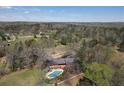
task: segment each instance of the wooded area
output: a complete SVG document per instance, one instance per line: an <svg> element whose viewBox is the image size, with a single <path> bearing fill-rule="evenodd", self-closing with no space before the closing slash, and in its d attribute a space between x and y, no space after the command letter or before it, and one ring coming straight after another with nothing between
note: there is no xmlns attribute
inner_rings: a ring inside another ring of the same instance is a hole
<svg viewBox="0 0 124 93"><path fill-rule="evenodd" d="M75 53L74 57L75 59L76 65L71 67L67 67L66 69L68 73L78 73L76 72L84 73L86 77L94 81L99 85L124 85L124 23L39 23L17 22L1 22L0 25L0 78L4 77L4 75L8 74L24 69L30 69L37 68L41 70L44 70L48 65L46 62L48 56L47 53L47 49L52 48L54 48L61 45L66 46L69 50L74 52ZM89 81L87 81L86 79L86 82L82 83L84 81L79 81L79 85L86 85L84 84ZM13 36L16 37L14 41L9 42L9 40L11 40Z"/></svg>

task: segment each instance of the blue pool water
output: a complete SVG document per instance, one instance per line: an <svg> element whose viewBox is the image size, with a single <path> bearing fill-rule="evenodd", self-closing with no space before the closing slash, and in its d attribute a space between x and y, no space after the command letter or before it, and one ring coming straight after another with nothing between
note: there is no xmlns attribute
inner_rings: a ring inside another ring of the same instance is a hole
<svg viewBox="0 0 124 93"><path fill-rule="evenodd" d="M47 76L54 78L60 75L61 71L55 71Z"/></svg>

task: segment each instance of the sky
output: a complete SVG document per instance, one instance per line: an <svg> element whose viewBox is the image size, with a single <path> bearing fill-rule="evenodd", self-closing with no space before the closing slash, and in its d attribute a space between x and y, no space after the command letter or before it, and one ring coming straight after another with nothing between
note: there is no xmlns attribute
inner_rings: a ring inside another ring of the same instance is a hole
<svg viewBox="0 0 124 93"><path fill-rule="evenodd" d="M0 6L0 21L27 21L44 22L124 22L124 6Z"/></svg>

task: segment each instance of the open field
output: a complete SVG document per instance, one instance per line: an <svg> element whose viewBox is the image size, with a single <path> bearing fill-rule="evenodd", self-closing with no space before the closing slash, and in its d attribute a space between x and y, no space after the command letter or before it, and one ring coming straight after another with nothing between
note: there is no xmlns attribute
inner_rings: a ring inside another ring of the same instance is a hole
<svg viewBox="0 0 124 93"><path fill-rule="evenodd" d="M15 72L12 73L5 76L0 79L0 85L5 86L3 85L9 86L11 86L14 85L12 86L17 85L15 86L20 85L37 85L37 83L39 83L40 78L41 80L40 70L34 69L30 70L23 70Z"/></svg>

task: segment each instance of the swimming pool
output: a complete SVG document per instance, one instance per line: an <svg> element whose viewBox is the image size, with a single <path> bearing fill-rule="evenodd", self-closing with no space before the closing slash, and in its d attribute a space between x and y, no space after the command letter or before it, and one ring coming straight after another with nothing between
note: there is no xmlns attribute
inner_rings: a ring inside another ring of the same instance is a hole
<svg viewBox="0 0 124 93"><path fill-rule="evenodd" d="M63 70L61 69L54 69L50 72L48 72L46 77L49 79L52 79L57 77L63 73Z"/></svg>
<svg viewBox="0 0 124 93"><path fill-rule="evenodd" d="M58 75L62 72L60 71L55 71L47 76L51 77L55 77L60 76Z"/></svg>

